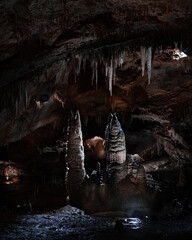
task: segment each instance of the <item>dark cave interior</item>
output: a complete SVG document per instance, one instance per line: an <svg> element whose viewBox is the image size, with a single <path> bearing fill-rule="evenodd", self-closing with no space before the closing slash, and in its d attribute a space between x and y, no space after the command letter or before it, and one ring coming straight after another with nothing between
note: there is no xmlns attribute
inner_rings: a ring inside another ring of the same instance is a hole
<svg viewBox="0 0 192 240"><path fill-rule="evenodd" d="M0 2L0 148L0 240L13 239L70 239L151 239L191 239L192 235L192 178L192 116L192 0L75 0L5 0Z"/></svg>

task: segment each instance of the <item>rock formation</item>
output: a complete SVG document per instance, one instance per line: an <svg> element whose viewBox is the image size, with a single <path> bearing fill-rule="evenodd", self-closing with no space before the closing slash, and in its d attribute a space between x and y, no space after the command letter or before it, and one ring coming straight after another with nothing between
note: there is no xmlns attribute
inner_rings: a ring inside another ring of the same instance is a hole
<svg viewBox="0 0 192 240"><path fill-rule="evenodd" d="M54 174L58 174L61 179L65 172L65 153L66 139L63 146L57 146L56 141L62 138L66 138L66 130L63 134L63 125L66 125L69 111L79 109L82 116L82 129L84 133L84 139L91 139L95 136L100 136L106 140L106 152L97 150L100 146L96 145L95 139L88 156L86 147L86 157L92 159L91 155L101 153L104 158L101 162L101 169L90 175L93 166L89 172L90 180L86 179L83 164L83 144L79 139L79 149L69 140L69 148L72 154L76 151L76 160L80 159L76 169L76 163L67 159L72 168L67 171L71 177L78 168L80 190L82 185L90 186L91 191L85 191L87 198L86 203L91 199L96 199L94 203L98 205L97 209L101 211L101 206L113 187L124 195L123 185L129 186L129 191L140 193L145 189L144 184L134 190L135 182L142 182L143 170L140 163L144 166L146 172L150 174L158 181L163 181L165 185L173 182L174 187L169 190L182 186L188 188L190 193L192 166L192 133L192 83L191 79L192 69L192 36L191 32L192 18L192 0L139 0L109 0L103 1L97 0L25 0L5 0L0 2L0 138L0 158L7 162L21 163L21 170L27 168L44 183L44 175L55 178ZM116 112L124 130L124 135L115 116L111 114L105 136L106 118L110 112ZM109 176L104 170L105 154L107 159ZM129 178L122 180L128 171ZM110 175L116 176L111 182ZM142 157L132 157L135 153ZM111 206L117 206L108 200ZM89 162L85 158L85 165ZM69 192L71 187L68 182ZM73 186L77 184L70 182Z"/></svg>
<svg viewBox="0 0 192 240"><path fill-rule="evenodd" d="M84 151L82 135L81 126L81 122L79 113L78 111L74 117L72 111L69 119L68 140L67 153L66 160L67 164L66 181L66 185L68 193L70 198L70 202L73 204L76 202L80 201L79 197L77 197L80 193L80 189L85 177L84 158Z"/></svg>
<svg viewBox="0 0 192 240"><path fill-rule="evenodd" d="M120 164L124 163L126 159L126 154L125 137L124 133L118 120L116 114L110 114L109 117L108 122L109 122L106 128L105 137L106 141L105 146L107 154L107 160L109 164L117 163Z"/></svg>
<svg viewBox="0 0 192 240"><path fill-rule="evenodd" d="M124 210L134 206L140 207L144 204L147 192L146 185L146 179L145 172L143 167L135 163L131 155L126 156L125 135L117 118L116 114L110 114L107 127L106 128L106 144L107 166L106 170L102 169L99 162L97 166L97 170L92 172L90 178L86 175L84 167L84 151L82 143L82 133L79 112L77 112L76 116L70 115L68 140L67 155L66 159L68 168L67 167L66 182L70 203L83 209L87 212L91 213L114 210Z"/></svg>
<svg viewBox="0 0 192 240"><path fill-rule="evenodd" d="M101 165L104 166L106 165L106 154L104 149L105 141L103 138L96 136L94 138L88 139L84 142L85 156L85 163L86 169L88 174L92 172L96 167L96 166L99 161Z"/></svg>
<svg viewBox="0 0 192 240"><path fill-rule="evenodd" d="M186 74L191 74L191 47L190 43L191 37L190 33L191 25L191 0L169 2L162 0L158 1L108 0L104 2L92 0L86 1L65 1L57 0L49 1L41 0L37 1L33 0L24 1L20 0L1 1L0 6L1 27L0 32L2 37L0 41L0 69L1 73L0 80L0 146L4 146L22 139L43 127L52 124L58 125L63 112L63 106L69 109L71 105L85 113L90 112L97 116L99 111L102 116L111 111L131 111L137 106L145 105L146 100L150 108L154 106L164 106L163 100L159 100L158 93L162 95L163 99L171 96L162 91L163 82L166 87L166 77L174 75L180 78L176 71L181 70L179 65L174 63L166 51L168 47L174 48L174 42L178 42L177 46L187 51L189 58L180 62ZM174 81L171 85L173 94L180 95L180 90L173 87L188 84L188 76L182 76L183 82ZM167 108L173 107L183 101L187 103L191 97L189 93L183 99L168 101ZM150 79L146 79L147 75L143 73L146 61L142 61L148 56L147 67ZM49 95L49 101L45 104L39 101L42 95ZM140 46L147 50L147 56L141 56ZM142 94L133 99L132 93L135 97L139 87ZM150 87L144 84L149 80L152 84ZM83 88L85 82L86 88L81 91L81 84ZM112 101L110 97L111 93L115 97ZM83 69L86 69L86 74L83 74ZM94 94L96 99L92 99Z"/></svg>

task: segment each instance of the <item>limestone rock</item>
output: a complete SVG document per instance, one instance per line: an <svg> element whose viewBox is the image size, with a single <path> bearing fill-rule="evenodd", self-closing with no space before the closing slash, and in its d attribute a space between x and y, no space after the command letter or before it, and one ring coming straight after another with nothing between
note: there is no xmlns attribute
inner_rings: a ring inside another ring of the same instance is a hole
<svg viewBox="0 0 192 240"><path fill-rule="evenodd" d="M78 201L77 197L79 192L80 192L81 185L84 179L86 174L84 166L84 151L82 135L81 124L80 116L78 110L75 116L71 113L69 122L68 139L67 153L66 160L67 164L66 181L67 190L69 195L70 201L72 203Z"/></svg>
<svg viewBox="0 0 192 240"><path fill-rule="evenodd" d="M105 147L107 155L107 161L110 163L108 164L116 163L120 164L124 162L126 159L126 153L125 136L120 124L117 118L116 114L115 114L109 116L109 122L106 128L105 136L106 140L106 145Z"/></svg>
<svg viewBox="0 0 192 240"><path fill-rule="evenodd" d="M134 156L126 155L125 137L119 121L116 114L110 114L108 124L106 130L106 153L108 158L107 169L104 171L101 167L100 163L97 164L97 170L92 172L90 178L85 178L85 171L83 167L84 159L82 144L82 134L79 113L76 117L71 116L68 141L67 162L69 168L66 175L69 198L71 203L85 210L86 212L91 213L115 210L123 210L130 207L137 202L136 206L141 207L144 203L144 197L146 193L146 177L144 167L137 164L134 160Z"/></svg>

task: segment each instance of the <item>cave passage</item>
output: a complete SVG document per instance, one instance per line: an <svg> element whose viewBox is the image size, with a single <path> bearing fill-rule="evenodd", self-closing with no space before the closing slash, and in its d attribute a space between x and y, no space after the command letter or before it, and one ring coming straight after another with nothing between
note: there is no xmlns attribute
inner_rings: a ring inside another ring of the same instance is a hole
<svg viewBox="0 0 192 240"><path fill-rule="evenodd" d="M192 145L192 30L192 0L145 0L141 1L129 0L108 0L104 1L96 0L54 0L50 1L38 0L7 0L0 3L0 159L0 239L40 239L136 239L192 239L192 229L190 223L192 219Z"/></svg>

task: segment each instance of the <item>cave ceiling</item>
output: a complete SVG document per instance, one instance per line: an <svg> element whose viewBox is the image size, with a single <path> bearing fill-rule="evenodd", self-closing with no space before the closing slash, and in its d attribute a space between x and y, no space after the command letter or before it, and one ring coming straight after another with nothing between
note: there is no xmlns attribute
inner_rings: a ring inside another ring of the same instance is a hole
<svg viewBox="0 0 192 240"><path fill-rule="evenodd" d="M38 148L43 143L50 142L58 137L67 121L67 117L70 110L79 110L85 126L88 118L93 117L98 122L102 122L111 111L130 117L135 121L139 121L151 124L150 128L160 143L168 155L177 158L183 158L182 153L172 148L176 141L179 141L187 159L191 157L189 150L191 137L188 130L192 127L191 111L192 87L192 40L192 0L167 1L163 0L121 0L109 0L105 1L95 0L51 0L10 0L0 2L0 19L1 23L0 32L0 146L5 146L21 140ZM142 49L147 52L151 49L151 67L146 64L145 72L142 68ZM179 49L188 55L184 58L180 58L174 49ZM145 157L146 152L141 151Z"/></svg>

